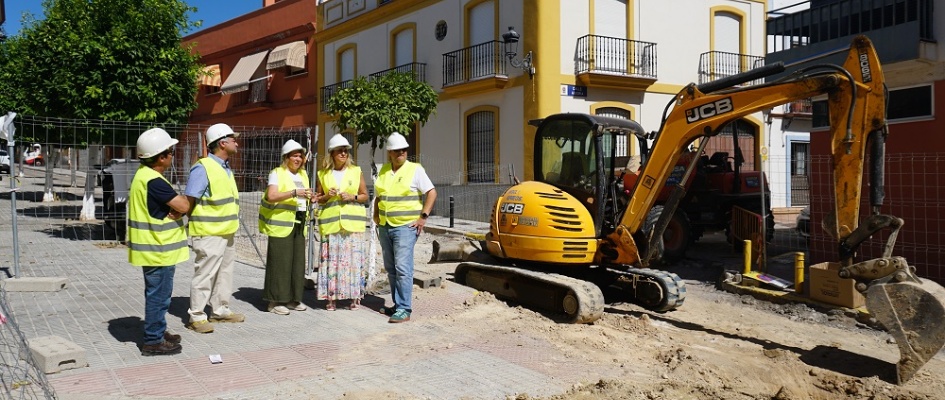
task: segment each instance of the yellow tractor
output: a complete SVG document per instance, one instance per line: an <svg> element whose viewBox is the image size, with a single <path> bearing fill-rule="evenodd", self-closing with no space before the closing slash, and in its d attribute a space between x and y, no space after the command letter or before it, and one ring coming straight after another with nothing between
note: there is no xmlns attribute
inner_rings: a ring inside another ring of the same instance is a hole
<svg viewBox="0 0 945 400"><path fill-rule="evenodd" d="M739 85L786 71L783 64L770 65L716 81L685 87L668 106L660 130L650 135L635 121L582 114L556 114L535 122L534 180L513 185L495 203L485 244L487 262L460 262L455 271L456 281L532 307L546 310L571 323L589 323L602 316L606 300L633 301L652 311L665 312L683 305L686 295L685 283L675 274L652 268L661 257L662 235L686 190L679 184L660 206L656 200L683 153L693 145L701 155L706 143L727 124L743 116L789 102L824 95L828 98L834 172L835 208L824 227L839 245L840 277L855 279L857 289L866 295L868 309L896 339L902 355L897 367L899 382L905 382L945 345L945 290L939 284L917 277L904 258L890 255L902 219L881 214L884 148L887 131L885 115L887 98L883 72L873 46L864 35L854 39L843 66L819 65L794 71L770 83L744 86ZM622 188L614 146L625 134L655 141L632 188ZM883 258L855 261L857 247L875 232L892 229ZM872 212L861 224L859 213L863 173L869 150ZM695 165L694 158L680 182L685 182ZM447 254L464 251L446 246L439 251Z"/></svg>

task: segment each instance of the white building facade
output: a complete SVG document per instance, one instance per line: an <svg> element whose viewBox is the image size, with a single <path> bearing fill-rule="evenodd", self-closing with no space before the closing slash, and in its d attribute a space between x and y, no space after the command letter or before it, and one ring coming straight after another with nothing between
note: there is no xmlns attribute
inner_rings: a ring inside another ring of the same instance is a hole
<svg viewBox="0 0 945 400"><path fill-rule="evenodd" d="M604 114L634 119L653 132L660 127L664 109L685 86L731 75L760 65L766 50L765 33L766 0L330 0L320 3L317 42L319 63L318 80L321 91L319 125L325 139L337 131L324 107L330 95L356 76L367 76L394 68L405 70L425 70L423 78L440 95L436 114L423 126L417 126L409 140L437 185L508 184L508 170L522 179L531 179L534 129L527 121L562 112ZM769 143L764 116L759 112L743 119L739 129L753 136L743 150L757 153ZM514 66L507 58L504 38L511 26L520 36L514 61L518 65L530 52L531 66ZM373 159L367 145L356 153L360 161ZM626 143L627 156L639 151L633 143ZM376 152L375 162L384 162L382 152ZM759 169L762 163L751 163L748 168Z"/></svg>

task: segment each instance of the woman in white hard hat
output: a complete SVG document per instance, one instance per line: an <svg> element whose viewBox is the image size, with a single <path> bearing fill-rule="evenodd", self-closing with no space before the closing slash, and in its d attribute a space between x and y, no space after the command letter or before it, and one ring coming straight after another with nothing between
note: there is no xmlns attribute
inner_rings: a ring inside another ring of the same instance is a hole
<svg viewBox="0 0 945 400"><path fill-rule="evenodd" d="M363 295L364 281L363 266L365 262L364 233L366 229L367 217L364 205L368 199L366 184L360 168L352 163L350 153L351 145L342 135L336 134L329 140L328 147L329 156L325 158L319 171L316 189L318 202L321 204L319 212L319 227L321 235L321 254L317 284L317 298L327 301L326 310L335 310L337 300L350 300L349 308L353 310L358 308Z"/></svg>
<svg viewBox="0 0 945 400"><path fill-rule="evenodd" d="M282 147L282 164L270 172L267 190L260 204L259 213L259 232L269 235L263 297L268 303L268 311L280 315L287 315L292 311L304 311L308 308L302 302L305 280L305 236L307 232L308 204L314 197L314 192L309 186L309 177L303 168L306 152L303 146L290 138Z"/></svg>

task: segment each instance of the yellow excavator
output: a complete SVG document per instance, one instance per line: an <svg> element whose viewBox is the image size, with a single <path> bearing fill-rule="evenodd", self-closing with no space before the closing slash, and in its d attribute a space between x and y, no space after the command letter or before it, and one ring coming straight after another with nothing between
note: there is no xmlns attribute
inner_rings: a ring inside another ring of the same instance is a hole
<svg viewBox="0 0 945 400"><path fill-rule="evenodd" d="M678 184L663 205L656 205L657 198L681 155L695 145L701 155L706 143L727 124L746 115L797 100L827 95L834 174L835 208L823 226L839 245L840 277L855 279L857 289L866 295L869 312L893 335L901 351L897 369L899 383L907 381L945 345L945 289L936 283L919 278L904 258L891 255L902 219L882 214L884 149L887 130L885 115L887 96L882 69L873 46L865 36L854 38L843 66L821 64L786 73L782 78L758 85L749 82L786 71L781 62L708 83L687 85L666 108L660 130L649 134L635 121L582 114L557 114L531 123L537 127L534 150L534 180L513 185L495 203L485 244L488 256L446 246L433 251L445 254L466 253L455 272L455 281L540 310L565 322L588 323L599 319L608 301L631 301L661 313L682 306L686 296L685 283L675 274L654 268L660 259L662 234L686 189ZM622 188L621 170L627 171L615 155L617 143L636 137L642 143L653 142L639 171L633 188ZM882 258L856 261L857 246L883 228L891 230ZM869 159L871 212L861 223L859 214L864 166ZM695 157L680 182L685 182L694 169Z"/></svg>

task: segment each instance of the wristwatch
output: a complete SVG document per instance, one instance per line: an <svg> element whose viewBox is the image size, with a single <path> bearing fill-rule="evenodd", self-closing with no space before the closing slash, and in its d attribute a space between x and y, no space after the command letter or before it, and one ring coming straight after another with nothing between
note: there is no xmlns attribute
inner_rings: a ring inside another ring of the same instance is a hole
<svg viewBox="0 0 945 400"><path fill-rule="evenodd" d="M426 219L430 216L426 213L421 213L420 218L422 219Z"/></svg>

